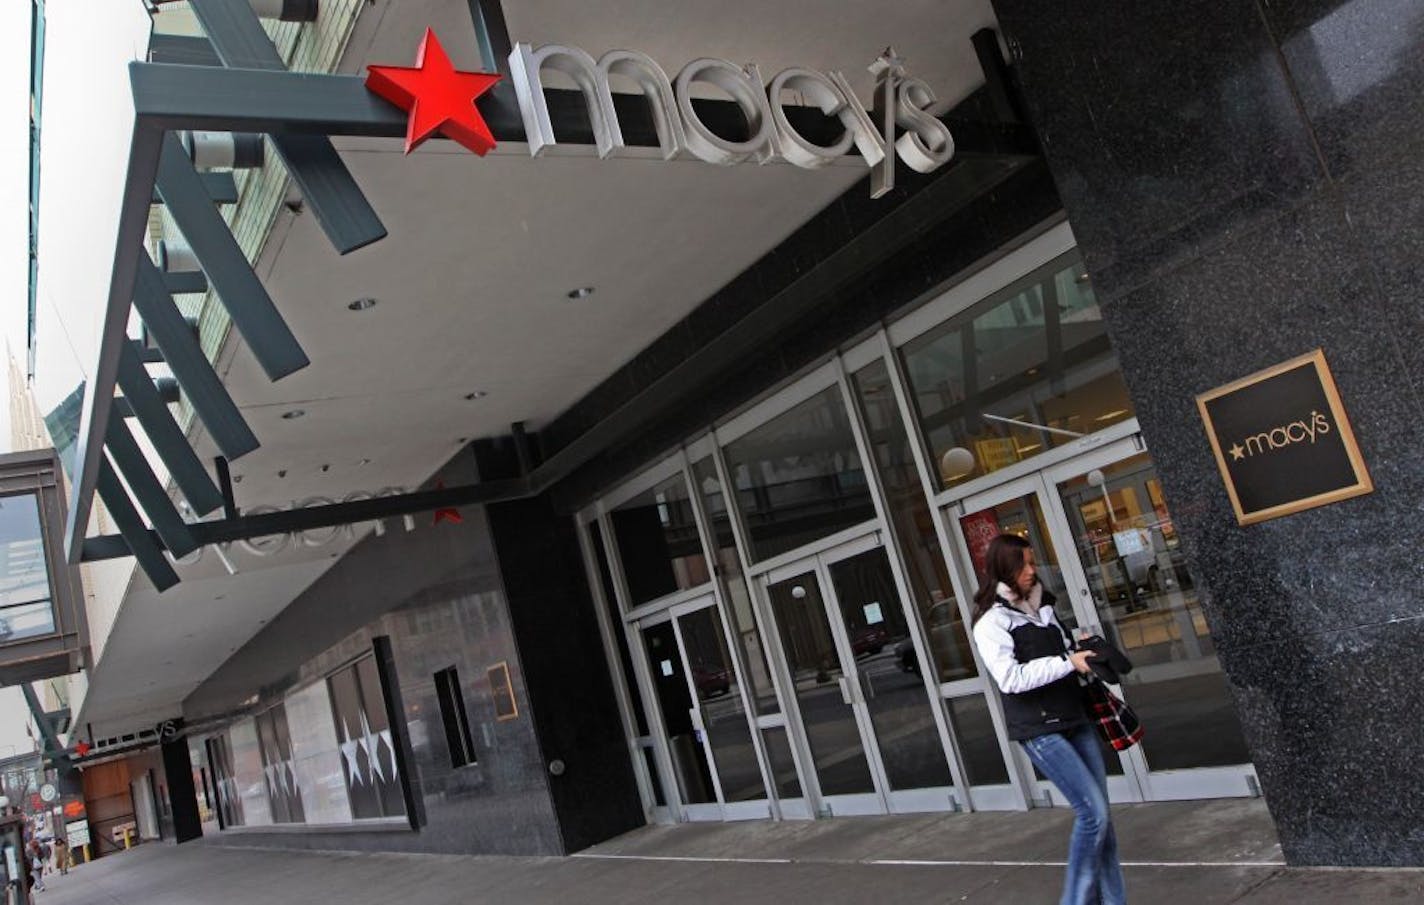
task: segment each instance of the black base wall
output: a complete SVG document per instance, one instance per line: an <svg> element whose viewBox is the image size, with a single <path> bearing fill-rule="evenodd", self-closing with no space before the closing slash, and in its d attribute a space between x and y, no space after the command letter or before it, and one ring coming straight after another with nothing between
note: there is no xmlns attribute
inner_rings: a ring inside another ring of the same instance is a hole
<svg viewBox="0 0 1424 905"><path fill-rule="evenodd" d="M572 517L556 511L547 494L536 498L486 506L486 513L498 559L537 735L547 768L556 761L563 766L560 774L550 770L549 787L565 852L575 852L645 823L596 619L594 605L585 579ZM482 479L510 475L513 466L511 445L483 441L474 447Z"/></svg>
<svg viewBox="0 0 1424 905"><path fill-rule="evenodd" d="M167 782L168 797L172 813L172 825L176 842L181 843L202 837L201 820L197 804L197 795L193 777L193 771L187 739L181 738L161 745L163 764Z"/></svg>
<svg viewBox="0 0 1424 905"><path fill-rule="evenodd" d="M1127 17L1116 4L1046 4L1032 0L993 0L1001 26L1018 55L1032 118L1087 262L1177 525L1205 592L1204 607L1288 861L1295 864L1424 865L1424 697L1424 595L1419 594L1423 504L1424 326L1416 300L1424 262L1424 5L1200 0L1140 5ZM1194 395L1323 346L1377 489L1373 494L1247 527L1238 527L1194 404Z"/></svg>

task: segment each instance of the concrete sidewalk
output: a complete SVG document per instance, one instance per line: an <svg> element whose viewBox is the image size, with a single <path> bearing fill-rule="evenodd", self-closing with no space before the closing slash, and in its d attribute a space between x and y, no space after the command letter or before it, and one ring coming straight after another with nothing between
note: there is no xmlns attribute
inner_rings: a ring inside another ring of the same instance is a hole
<svg viewBox="0 0 1424 905"><path fill-rule="evenodd" d="M341 905L515 903L562 905L725 903L732 905L822 905L892 899L898 903L982 902L1009 905L1057 902L1071 813L1055 810L1024 813L941 814L778 823L765 822L647 827L569 858L534 858L293 852L222 845L210 840L179 846L149 844L50 879L50 891L36 895L40 905L233 905L253 903L333 902ZM1156 905L1309 905L1329 902L1424 903L1424 870L1285 869L1264 806L1255 800L1121 806L1115 809L1131 901Z"/></svg>

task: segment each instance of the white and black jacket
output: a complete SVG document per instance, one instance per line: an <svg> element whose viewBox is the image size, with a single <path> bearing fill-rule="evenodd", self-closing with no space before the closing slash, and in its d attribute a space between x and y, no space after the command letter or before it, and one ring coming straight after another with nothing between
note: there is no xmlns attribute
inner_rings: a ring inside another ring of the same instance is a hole
<svg viewBox="0 0 1424 905"><path fill-rule="evenodd" d="M1087 723L1079 679L1072 663L1067 657L1067 640L1053 609L1054 597L1036 584L1027 601L1036 618L1007 603L1012 593L1006 584L999 583L995 605L977 621L973 629L975 642L984 663L1002 693L1009 738L1023 740L1050 733L1069 731Z"/></svg>

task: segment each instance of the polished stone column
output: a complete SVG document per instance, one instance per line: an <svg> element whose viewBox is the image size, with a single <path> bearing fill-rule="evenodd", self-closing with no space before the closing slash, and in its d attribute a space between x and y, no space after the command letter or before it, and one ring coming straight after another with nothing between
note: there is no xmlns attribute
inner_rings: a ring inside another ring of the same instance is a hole
<svg viewBox="0 0 1424 905"><path fill-rule="evenodd" d="M1034 123L1086 259L1173 512L1205 591L1205 609L1287 857L1293 864L1424 864L1424 426L1424 319L1417 299L1424 264L1424 4L1415 0L1256 2L1252 0L1180 0L1170 3L1043 3L1038 0L993 0ZM1194 404L1194 395L1318 347L1327 355L1377 489L1373 494L1244 528L1237 525Z"/></svg>

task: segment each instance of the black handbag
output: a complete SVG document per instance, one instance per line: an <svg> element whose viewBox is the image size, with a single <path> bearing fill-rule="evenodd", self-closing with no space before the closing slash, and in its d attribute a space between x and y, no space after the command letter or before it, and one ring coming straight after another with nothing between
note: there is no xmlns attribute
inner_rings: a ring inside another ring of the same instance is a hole
<svg viewBox="0 0 1424 905"><path fill-rule="evenodd" d="M1144 734L1144 728L1134 710L1108 687L1109 683L1117 685L1120 675L1131 672L1132 664L1122 651L1100 636L1095 635L1076 641L1060 623L1069 650L1088 650L1096 655L1088 661L1093 672L1083 679L1082 689L1085 707L1101 738L1116 751L1127 750L1140 741Z"/></svg>

